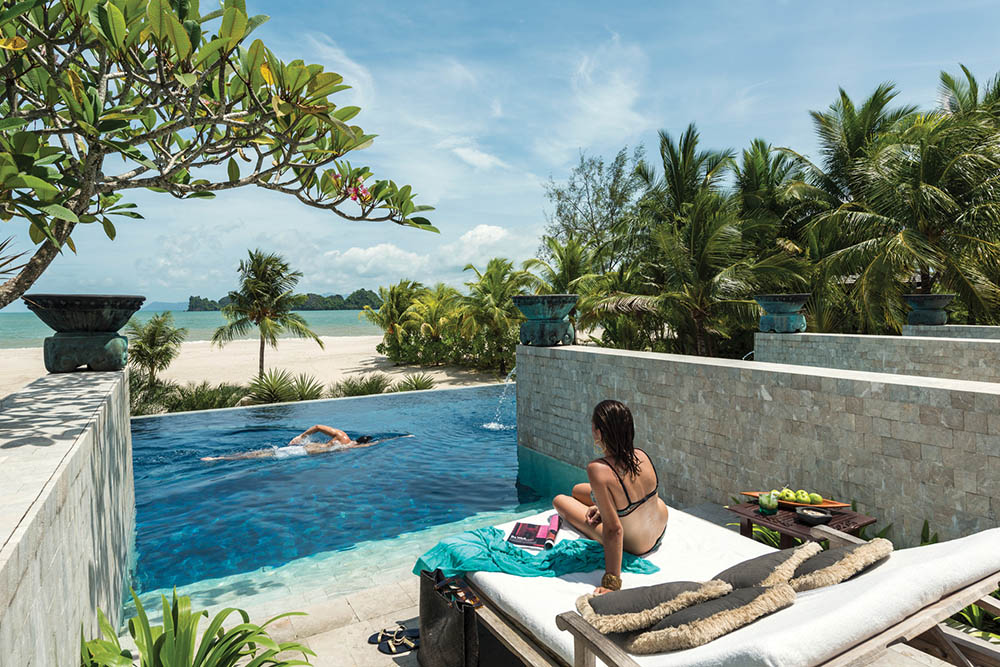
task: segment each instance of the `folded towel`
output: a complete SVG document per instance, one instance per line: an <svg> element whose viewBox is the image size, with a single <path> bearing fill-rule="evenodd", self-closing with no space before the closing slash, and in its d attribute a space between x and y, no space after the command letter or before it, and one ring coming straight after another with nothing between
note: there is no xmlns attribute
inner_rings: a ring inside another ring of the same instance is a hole
<svg viewBox="0 0 1000 667"><path fill-rule="evenodd" d="M414 575L423 570L441 569L446 577L472 572L498 572L527 577L556 577L575 572L586 572L604 569L604 552L601 543L587 539L564 540L557 543L550 549L534 553L516 546L505 540L505 532L493 526L461 533L442 540L418 559L413 569ZM629 573L649 574L657 572L659 568L647 560L628 553L623 553L622 570Z"/></svg>

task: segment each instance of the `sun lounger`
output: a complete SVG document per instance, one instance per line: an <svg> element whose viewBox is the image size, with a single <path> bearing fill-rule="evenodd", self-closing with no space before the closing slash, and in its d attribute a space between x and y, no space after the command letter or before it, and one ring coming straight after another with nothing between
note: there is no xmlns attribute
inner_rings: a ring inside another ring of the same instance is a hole
<svg viewBox="0 0 1000 667"><path fill-rule="evenodd" d="M983 598L1000 585L1000 528L945 543L895 551L885 564L851 581L799 594L794 605L700 647L682 651L643 656L626 654L618 643L592 629L575 610L575 599L598 585L602 572L580 573L557 578L524 578L498 573L474 572L467 577L486 602L480 620L528 664L590 666L596 663L616 667L669 667L677 665L856 665L867 664L901 641L959 665L963 657L947 653L959 650L974 657L975 664L1000 665L1000 651L993 645L938 624L960 609ZM623 575L623 586L630 587L680 580L706 580L726 568L773 549L681 511L673 509L663 545L648 558L662 569L654 575ZM833 541L857 539L820 527ZM564 527L559 539L579 539L578 533ZM542 524L548 512L523 520ZM497 526L508 531L513 523Z"/></svg>

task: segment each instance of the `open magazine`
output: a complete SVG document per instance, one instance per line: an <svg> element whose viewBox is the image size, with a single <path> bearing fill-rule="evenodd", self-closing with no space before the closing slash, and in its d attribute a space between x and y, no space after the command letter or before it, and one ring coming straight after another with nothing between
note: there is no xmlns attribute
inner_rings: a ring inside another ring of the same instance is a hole
<svg viewBox="0 0 1000 667"><path fill-rule="evenodd" d="M551 548L555 543L562 520L558 514L554 514L549 519L547 524L540 525L520 522L516 523L507 539L512 544L523 547L545 549Z"/></svg>

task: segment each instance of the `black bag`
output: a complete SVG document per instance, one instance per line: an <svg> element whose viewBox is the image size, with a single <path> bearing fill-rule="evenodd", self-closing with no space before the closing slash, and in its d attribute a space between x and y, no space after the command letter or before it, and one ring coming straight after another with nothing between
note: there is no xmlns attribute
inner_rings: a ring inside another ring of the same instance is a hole
<svg viewBox="0 0 1000 667"><path fill-rule="evenodd" d="M420 648L417 652L418 662L421 667L479 667L478 621L475 611L471 606L450 601L437 586L446 579L439 568L433 572L421 571L420 576L419 607Z"/></svg>

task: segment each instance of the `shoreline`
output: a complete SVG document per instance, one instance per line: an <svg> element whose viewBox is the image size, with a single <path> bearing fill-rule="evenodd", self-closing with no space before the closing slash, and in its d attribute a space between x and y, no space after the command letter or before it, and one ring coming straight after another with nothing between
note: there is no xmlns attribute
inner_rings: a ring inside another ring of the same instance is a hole
<svg viewBox="0 0 1000 667"><path fill-rule="evenodd" d="M425 373L434 378L437 387L472 386L497 383L502 380L492 374L452 366L426 367L404 365L397 366L374 350L382 339L381 335L362 336L321 336L325 348L321 348L313 341L293 338L279 339L278 348L265 348L265 369L284 369L295 375L306 373L313 376L326 387L349 376L381 371L396 381L406 374ZM182 344L180 354L160 377L183 384L201 382L247 384L257 372L259 340L235 340L221 349L207 341L187 341ZM45 374L41 346L24 348L5 348L0 354L0 398L17 391Z"/></svg>

